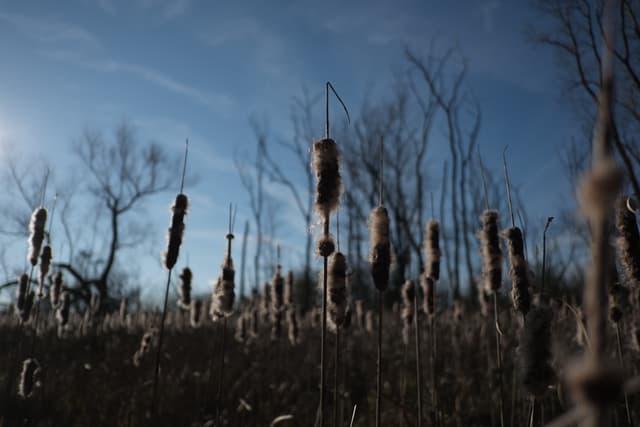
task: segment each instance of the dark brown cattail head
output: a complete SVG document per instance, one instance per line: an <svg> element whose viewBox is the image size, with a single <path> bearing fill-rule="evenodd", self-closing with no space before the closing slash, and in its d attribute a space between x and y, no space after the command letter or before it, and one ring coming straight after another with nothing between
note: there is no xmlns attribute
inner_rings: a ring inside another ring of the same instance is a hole
<svg viewBox="0 0 640 427"><path fill-rule="evenodd" d="M629 290L624 286L617 283L614 283L609 286L609 318L614 323L618 323L622 318L629 305Z"/></svg>
<svg viewBox="0 0 640 427"><path fill-rule="evenodd" d="M63 276L61 271L57 271L53 278L52 284L50 288L50 294L49 292L51 306L55 308L58 306L60 295L62 291L63 285Z"/></svg>
<svg viewBox="0 0 640 427"><path fill-rule="evenodd" d="M619 198L616 207L616 227L618 232L618 236L616 240L619 258L626 278L633 288L640 289L640 237L635 213L628 208L630 198Z"/></svg>
<svg viewBox="0 0 640 427"><path fill-rule="evenodd" d="M339 153L337 145L333 139L324 139L313 143L313 154L312 165L315 171L316 177L316 191L315 204L316 210L321 218L327 218L339 205L342 188L342 182L339 169Z"/></svg>
<svg viewBox="0 0 640 427"><path fill-rule="evenodd" d="M521 364L521 380L526 391L530 394L537 397L541 397L556 380L556 375L554 370L550 364L551 354L551 326L552 312L547 306L538 306L528 312L520 340L519 355L519 360Z"/></svg>
<svg viewBox="0 0 640 427"><path fill-rule="evenodd" d="M272 279L271 290L271 299L272 310L271 308L272 315L283 310L284 308L284 279L281 274L281 266L277 265L274 275Z"/></svg>
<svg viewBox="0 0 640 427"><path fill-rule="evenodd" d="M482 228L480 231L480 237L482 249L484 287L489 293L494 292L501 288L502 280L502 252L500 246L498 221L499 217L498 212L494 210L485 210L482 215L481 219L482 223Z"/></svg>
<svg viewBox="0 0 640 427"><path fill-rule="evenodd" d="M401 315L403 323L403 341L406 346L410 343L411 329L413 323L414 303L416 289L412 280L406 280L402 288L402 310Z"/></svg>
<svg viewBox="0 0 640 427"><path fill-rule="evenodd" d="M163 255L163 265L167 270L171 270L175 265L177 261L185 227L184 220L188 207L188 197L184 194L180 193L177 196L171 208L172 212L172 216L167 238L168 242L167 248Z"/></svg>
<svg viewBox="0 0 640 427"><path fill-rule="evenodd" d="M324 257L329 257L335 250L335 244L331 235L322 235L319 239L317 243L317 255Z"/></svg>
<svg viewBox="0 0 640 427"><path fill-rule="evenodd" d="M330 257L328 265L327 289L328 293L328 325L332 331L336 331L338 327L341 327L344 321L347 305L347 291L346 287L347 267L346 257L341 252L336 252Z"/></svg>
<svg viewBox="0 0 640 427"><path fill-rule="evenodd" d="M18 278L18 283L16 299L16 308L18 312L23 312L25 304L27 295L27 290L29 286L29 277L27 274L23 274Z"/></svg>
<svg viewBox="0 0 640 427"><path fill-rule="evenodd" d="M421 280L421 286L423 290L424 297L423 304L423 309L425 313L431 316L435 313L435 281L429 276L423 273L420 278Z"/></svg>
<svg viewBox="0 0 640 427"><path fill-rule="evenodd" d="M518 227L512 227L503 232L504 237L508 240L508 250L510 265L510 275L512 287L512 300L514 309L526 316L530 308L531 303L529 289L529 271L527 263L524 257L524 248L522 232Z"/></svg>
<svg viewBox="0 0 640 427"><path fill-rule="evenodd" d="M45 227L47 219L47 210L42 207L35 209L32 215L29 227L30 234L29 241L29 253L28 258L31 265L35 267L37 265L45 235Z"/></svg>
<svg viewBox="0 0 640 427"><path fill-rule="evenodd" d="M288 271L288 272L285 278L284 298L284 302L285 306L290 307L294 304L294 277L292 271Z"/></svg>
<svg viewBox="0 0 640 427"><path fill-rule="evenodd" d="M381 205L372 210L369 220L370 248L370 268L374 284L379 291L385 291L388 285L391 260L391 248L389 230L389 219L387 209Z"/></svg>
<svg viewBox="0 0 640 427"><path fill-rule="evenodd" d="M28 358L23 363L18 391L19 396L24 399L31 397L35 389L40 386L40 373L41 369L39 364L35 358Z"/></svg>
<svg viewBox="0 0 640 427"><path fill-rule="evenodd" d="M58 323L58 332L59 336L62 336L66 327L68 323L70 310L70 300L68 292L63 291L60 297L60 302L56 311L56 319Z"/></svg>
<svg viewBox="0 0 640 427"><path fill-rule="evenodd" d="M440 269L440 264L441 252L439 246L439 239L440 231L439 224L436 220L431 220L426 224L424 247L426 266L426 274L431 277L436 281L439 281Z"/></svg>
<svg viewBox="0 0 640 427"><path fill-rule="evenodd" d="M192 277L192 272L189 267L185 267L179 276L180 281L179 294L178 306L185 310L190 309L191 303Z"/></svg>
<svg viewBox="0 0 640 427"><path fill-rule="evenodd" d="M232 258L229 252L225 256L222 266L222 271L221 275L215 283L212 296L212 301L210 309L210 315L213 321L223 317L229 317L233 312L233 307L235 299L235 271Z"/></svg>
<svg viewBox="0 0 640 427"><path fill-rule="evenodd" d="M50 270L51 262L53 257L52 250L50 245L45 245L42 249L40 261L40 272L39 279L38 298L43 298L44 294L45 281L49 274Z"/></svg>
<svg viewBox="0 0 640 427"><path fill-rule="evenodd" d="M22 322L26 322L25 323L29 321L34 302L35 294L33 291L28 291L25 297L23 308L19 313L21 318Z"/></svg>

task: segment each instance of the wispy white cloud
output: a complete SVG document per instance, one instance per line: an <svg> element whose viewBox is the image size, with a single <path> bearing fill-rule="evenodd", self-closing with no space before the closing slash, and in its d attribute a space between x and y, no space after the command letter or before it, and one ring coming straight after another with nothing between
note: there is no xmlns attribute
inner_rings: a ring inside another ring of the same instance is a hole
<svg viewBox="0 0 640 427"><path fill-rule="evenodd" d="M0 12L0 21L4 22L12 26L18 31L29 38L38 42L49 44L70 43L92 47L96 47L100 45L99 40L92 34L88 31L78 26L65 22L53 19L41 19L24 16L19 14Z"/></svg>
<svg viewBox="0 0 640 427"><path fill-rule="evenodd" d="M124 1L112 0L95 0L98 7L107 14L114 16L122 12L129 12L133 9L137 9L152 17L158 17L163 21L168 21L186 14L192 6L193 0L128 0ZM84 0L91 3L93 0Z"/></svg>

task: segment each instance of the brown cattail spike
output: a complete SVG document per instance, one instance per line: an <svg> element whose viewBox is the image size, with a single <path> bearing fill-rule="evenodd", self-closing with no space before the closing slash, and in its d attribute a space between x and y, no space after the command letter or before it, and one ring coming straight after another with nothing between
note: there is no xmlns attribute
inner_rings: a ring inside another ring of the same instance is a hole
<svg viewBox="0 0 640 427"><path fill-rule="evenodd" d="M326 138L316 142L313 145L313 156L312 165L315 171L316 177L316 192L315 205L318 215L322 218L326 218L338 207L342 190L342 181L339 169L339 153L337 145L333 139Z"/></svg>
<svg viewBox="0 0 640 427"><path fill-rule="evenodd" d="M190 304L190 322L191 326L195 328L200 326L200 322L202 314L202 301L193 299Z"/></svg>
<svg viewBox="0 0 640 427"><path fill-rule="evenodd" d="M285 306L289 307L293 306L294 302L294 277L292 271L288 271L288 272L285 278L284 297L284 302Z"/></svg>
<svg viewBox="0 0 640 427"><path fill-rule="evenodd" d="M499 218L498 212L494 210L485 210L482 215L481 219L482 223L482 228L480 231L480 237L482 249L484 288L489 294L500 289L502 282L502 252L500 247L498 218Z"/></svg>
<svg viewBox="0 0 640 427"><path fill-rule="evenodd" d="M638 231L638 226L635 213L628 208L630 198L621 198L617 200L616 209L616 226L618 233L617 241L618 255L626 278L633 288L640 289L640 235Z"/></svg>
<svg viewBox="0 0 640 427"><path fill-rule="evenodd" d="M271 290L271 299L272 308L271 312L273 316L274 314L281 312L284 308L284 279L281 274L281 266L277 265L274 275L272 279Z"/></svg>
<svg viewBox="0 0 640 427"><path fill-rule="evenodd" d="M235 272L233 262L231 255L231 241L233 238L233 234L229 233L226 237L228 241L226 255L222 267L222 273L215 284L212 296L212 301L210 315L213 320L224 317L229 317L233 312L233 307L235 299Z"/></svg>
<svg viewBox="0 0 640 427"><path fill-rule="evenodd" d="M524 247L522 233L518 227L512 227L503 232L504 237L508 240L508 250L510 265L510 275L512 287L512 300L514 309L526 316L530 308L529 279L529 272L527 263L524 257Z"/></svg>
<svg viewBox="0 0 640 427"><path fill-rule="evenodd" d="M58 306L59 302L60 295L62 291L63 285L63 276L61 271L57 271L53 278L52 285L50 289L50 294L49 292L51 306L55 308Z"/></svg>
<svg viewBox="0 0 640 427"><path fill-rule="evenodd" d="M441 252L439 246L439 241L440 227L438 222L434 220L431 220L426 224L424 247L426 266L426 274L431 277L436 281L439 281L440 271L440 264Z"/></svg>
<svg viewBox="0 0 640 427"><path fill-rule="evenodd" d="M37 360L33 358L28 358L23 363L18 392L19 396L26 399L32 396L34 389L40 386L40 380L39 376L41 368Z"/></svg>
<svg viewBox="0 0 640 427"><path fill-rule="evenodd" d="M183 309L186 310L190 309L191 303L192 276L192 272L189 267L185 267L182 271L179 277L180 281L178 306Z"/></svg>
<svg viewBox="0 0 640 427"><path fill-rule="evenodd" d="M425 313L431 316L435 313L435 281L429 276L422 274L420 280L421 278L421 285L424 294L423 309Z"/></svg>
<svg viewBox="0 0 640 427"><path fill-rule="evenodd" d="M407 280L402 288L402 309L401 316L403 323L402 337L405 345L409 345L411 329L413 322L415 287L413 281Z"/></svg>
<svg viewBox="0 0 640 427"><path fill-rule="evenodd" d="M47 210L41 206L33 212L29 228L30 233L29 242L29 260L32 266L36 266L38 261L45 236L45 227L47 219Z"/></svg>
<svg viewBox="0 0 640 427"><path fill-rule="evenodd" d="M164 254L163 260L164 266L167 270L171 270L175 265L177 261L185 227L184 222L184 218L187 212L188 206L188 197L184 194L180 193L177 196L171 208L172 212L171 222L167 237L168 241L167 249Z"/></svg>
<svg viewBox="0 0 640 427"><path fill-rule="evenodd" d="M40 260L40 272L39 279L38 298L43 298L44 294L45 281L49 274L51 263L53 257L52 250L50 245L45 245L42 250Z"/></svg>
<svg viewBox="0 0 640 427"><path fill-rule="evenodd" d="M18 283L16 299L16 308L19 313L24 310L27 294L29 283L29 277L27 274L23 274L18 278Z"/></svg>
<svg viewBox="0 0 640 427"><path fill-rule="evenodd" d="M551 324L552 312L547 306L539 306L532 309L526 316L526 322L520 340L520 348L519 348L521 367L521 379L526 391L530 394L536 397L541 397L556 380L556 374L549 362L551 358Z"/></svg>
<svg viewBox="0 0 640 427"><path fill-rule="evenodd" d="M388 287L391 258L391 248L389 234L389 219L387 209L383 206L378 206L372 210L369 220L370 244L370 268L373 280L376 287L379 291L383 291Z"/></svg>
<svg viewBox="0 0 640 427"><path fill-rule="evenodd" d="M334 331L343 324L345 317L347 305L347 291L346 287L347 267L346 257L341 252L336 252L329 258L327 284L328 296L328 323L330 328Z"/></svg>

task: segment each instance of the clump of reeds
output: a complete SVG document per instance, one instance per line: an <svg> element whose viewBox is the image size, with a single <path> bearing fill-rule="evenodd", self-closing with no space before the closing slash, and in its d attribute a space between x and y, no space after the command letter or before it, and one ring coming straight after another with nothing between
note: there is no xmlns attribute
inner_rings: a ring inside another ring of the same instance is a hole
<svg viewBox="0 0 640 427"><path fill-rule="evenodd" d="M636 288L640 288L640 235L638 228L635 211L634 213L628 208L629 202L629 198L619 198L616 204L616 214L615 219L618 236L616 240L620 262L627 280Z"/></svg>
<svg viewBox="0 0 640 427"><path fill-rule="evenodd" d="M440 227L438 222L434 220L430 220L426 226L424 246L426 264L426 274L431 277L436 281L438 281L440 276L440 266L441 252L439 246Z"/></svg>
<svg viewBox="0 0 640 427"><path fill-rule="evenodd" d="M180 281L179 292L178 306L183 309L186 310L190 309L191 303L191 299L192 281L193 275L191 269L188 267L184 267L179 277Z"/></svg>
<svg viewBox="0 0 640 427"><path fill-rule="evenodd" d="M133 359L133 363L135 367L139 367L144 359L149 353L153 345L154 339L155 341L156 330L153 328L145 332L141 340L140 345L138 349L134 354Z"/></svg>
<svg viewBox="0 0 640 427"><path fill-rule="evenodd" d="M177 261L185 227L184 220L188 207L188 199L186 195L179 192L171 208L172 213L170 225L167 236L168 244L167 248L163 255L163 262L164 266L167 270L171 270L175 265Z"/></svg>
<svg viewBox="0 0 640 427"><path fill-rule="evenodd" d="M529 311L520 338L519 356L521 380L524 387L527 392L536 398L541 397L556 380L556 375L554 370L550 363L551 355L551 328L552 312L547 306L538 306Z"/></svg>
<svg viewBox="0 0 640 427"><path fill-rule="evenodd" d="M520 229L514 226L504 231L503 235L508 241L508 252L510 264L510 275L512 287L512 301L514 309L526 316L530 308L531 302L529 290L530 283L528 266L524 256L524 246L522 233Z"/></svg>
<svg viewBox="0 0 640 427"><path fill-rule="evenodd" d="M44 296L45 281L49 274L51 263L53 256L51 246L47 244L42 249L40 260L40 272L39 279L38 298L43 298Z"/></svg>
<svg viewBox="0 0 640 427"><path fill-rule="evenodd" d="M119 315L120 321L122 325L126 325L125 324L127 320L128 303L127 298L122 298L120 302L119 309Z"/></svg>
<svg viewBox="0 0 640 427"><path fill-rule="evenodd" d="M53 277L52 284L50 288L50 294L49 292L50 302L52 307L57 307L59 302L60 297L63 287L63 276L61 271L57 271Z"/></svg>
<svg viewBox="0 0 640 427"><path fill-rule="evenodd" d="M341 252L336 252L329 259L327 283L328 291L328 314L329 326L331 330L336 331L343 323L345 318L347 305L347 290L346 286L347 268L346 258Z"/></svg>
<svg viewBox="0 0 640 427"><path fill-rule="evenodd" d="M260 300L260 316L262 317L262 321L266 324L268 324L270 320L271 304L271 287L269 283L265 283L263 290L262 298Z"/></svg>
<svg viewBox="0 0 640 427"><path fill-rule="evenodd" d="M35 267L38 262L45 236L45 229L47 218L47 210L43 206L35 209L32 215L29 227L30 234L29 239L29 247L28 258L32 266Z"/></svg>
<svg viewBox="0 0 640 427"><path fill-rule="evenodd" d="M41 366L35 358L28 358L23 362L18 391L19 396L25 399L31 397L35 389L41 385L40 378Z"/></svg>
<svg viewBox="0 0 640 427"><path fill-rule="evenodd" d="M401 316L403 323L402 335L405 346L408 346L410 342L410 336L413 323L415 288L412 280L406 280L402 288L402 309Z"/></svg>
<svg viewBox="0 0 640 427"><path fill-rule="evenodd" d="M370 245L370 269L374 284L379 291L385 291L388 285L391 260L391 248L389 234L389 219L387 209L383 206L378 206L372 210L369 219Z"/></svg>
<svg viewBox="0 0 640 427"><path fill-rule="evenodd" d="M236 341L240 343L244 343L247 338L248 334L247 319L243 310L238 316L236 321L236 325L234 337Z"/></svg>
<svg viewBox="0 0 640 427"><path fill-rule="evenodd" d="M202 314L202 301L197 299L192 299L190 305L190 323L192 327L196 328L200 326Z"/></svg>
<svg viewBox="0 0 640 427"><path fill-rule="evenodd" d="M482 252L484 288L490 294L500 289L502 282L502 252L500 247L499 230L499 222L498 224L499 215L497 211L488 209L483 212L481 219L482 223L482 227L480 231L480 236Z"/></svg>

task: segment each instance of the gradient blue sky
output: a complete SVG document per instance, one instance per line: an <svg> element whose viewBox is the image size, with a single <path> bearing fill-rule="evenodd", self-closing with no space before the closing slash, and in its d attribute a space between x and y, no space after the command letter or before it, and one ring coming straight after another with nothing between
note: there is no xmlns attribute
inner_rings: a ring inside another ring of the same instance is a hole
<svg viewBox="0 0 640 427"><path fill-rule="evenodd" d="M418 52L425 52L435 36L444 47L457 44L470 63L468 83L484 112L480 143L488 167L498 168L501 148L509 143L512 179L526 196L531 219L539 221L554 211L568 190L558 183L563 177L558 156L571 137L579 135L577 123L564 96L556 62L548 50L530 44L525 35L526 25L537 21L527 1L392 1L310 2L297 1L243 2L180 0L96 0L0 2L0 141L18 145L23 153L47 155L61 168L72 163L71 143L86 125L108 131L124 117L136 125L141 138L158 140L174 155L180 155L186 136L192 141L190 170L201 178L198 185L187 190L192 199L184 246L194 270L196 292L209 291L209 280L217 276L222 257L228 202L239 204L238 230L248 215L247 201L232 161L234 150L251 150L255 141L247 120L252 113L267 118L275 134L285 135L291 131L288 119L291 97L300 94L302 85L320 93L326 80L332 81L355 115L369 86L383 92L392 82L394 73L406 69L402 48L406 44ZM288 204L276 238L282 241L284 262L297 265L303 255L294 248L302 239L306 230L283 191L269 190ZM145 207L162 248L173 192L153 198ZM139 259L146 294L155 298L161 294L162 283L159 257ZM439 161L447 152L446 142L434 139L430 148L436 178L441 172Z"/></svg>

